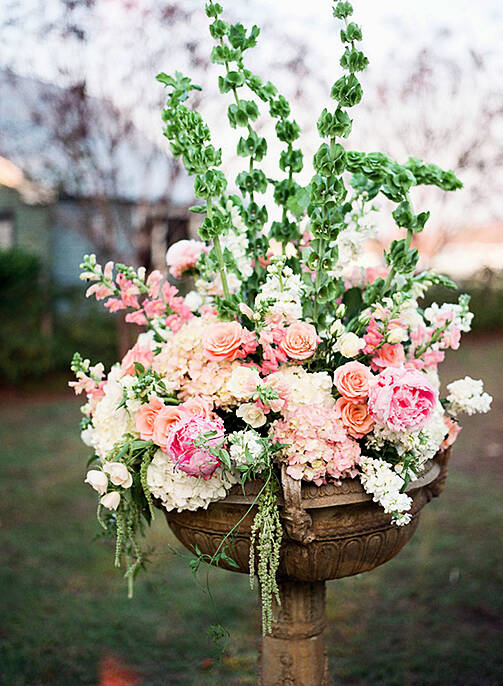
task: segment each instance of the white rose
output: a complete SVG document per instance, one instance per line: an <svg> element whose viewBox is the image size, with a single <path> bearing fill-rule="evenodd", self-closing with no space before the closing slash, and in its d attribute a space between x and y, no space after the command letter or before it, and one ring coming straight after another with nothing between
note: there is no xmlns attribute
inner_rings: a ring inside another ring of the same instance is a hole
<svg viewBox="0 0 503 686"><path fill-rule="evenodd" d="M104 465L103 470L110 475L111 483L117 486L121 486L124 488L129 488L132 484L132 477L126 466L122 463L118 462L109 462Z"/></svg>
<svg viewBox="0 0 503 686"><path fill-rule="evenodd" d="M349 358L355 357L365 346L365 341L352 332L344 332L337 341L336 348L344 357Z"/></svg>
<svg viewBox="0 0 503 686"><path fill-rule="evenodd" d="M257 428L264 425L266 422L266 417L262 409L258 407L252 403L245 403L238 408L235 415L239 417L253 428Z"/></svg>
<svg viewBox="0 0 503 686"><path fill-rule="evenodd" d="M250 398L256 390L261 381L259 373L257 369L243 366L236 366L233 370L227 384L227 389L229 393L239 400L246 400Z"/></svg>
<svg viewBox="0 0 503 686"><path fill-rule="evenodd" d="M121 495L117 491L113 491L101 497L100 502L101 504L108 509L112 510L116 510L119 504Z"/></svg>
<svg viewBox="0 0 503 686"><path fill-rule="evenodd" d="M101 496L106 492L108 485L108 478L104 472L100 470L89 470L83 483L89 483Z"/></svg>

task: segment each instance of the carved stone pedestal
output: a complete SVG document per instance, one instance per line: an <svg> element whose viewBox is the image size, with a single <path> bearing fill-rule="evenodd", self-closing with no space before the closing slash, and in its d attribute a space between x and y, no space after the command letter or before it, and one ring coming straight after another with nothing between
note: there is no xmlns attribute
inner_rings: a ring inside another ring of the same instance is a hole
<svg viewBox="0 0 503 686"><path fill-rule="evenodd" d="M272 628L272 634L262 638L260 666L259 686L328 686L328 662L323 636L326 621L325 614L325 582L313 582L282 581L278 584L280 589L281 607L275 607L275 621Z"/></svg>
<svg viewBox="0 0 503 686"><path fill-rule="evenodd" d="M428 463L419 478L408 485L406 491L412 500L410 524L400 527L392 525L390 516L366 493L358 480L348 479L318 487L313 484L294 482L283 470L282 480L283 492L278 501L284 530L278 573L282 606L275 609L276 620L271 635L262 639L260 686L328 686L327 660L323 640L325 621L325 581L370 571L394 557L410 539L417 526L421 509L433 497L440 495L445 483L449 454L447 450ZM235 564L230 567L223 559L219 564L224 568L248 574L251 530L256 509L256 498L263 484L259 482L247 482L245 494L239 485L235 486L226 498L211 504L206 510L165 512L168 522L176 537L190 550L198 549L209 557L220 551L224 539L229 544L229 553ZM229 541L227 534L232 528L234 533Z"/></svg>

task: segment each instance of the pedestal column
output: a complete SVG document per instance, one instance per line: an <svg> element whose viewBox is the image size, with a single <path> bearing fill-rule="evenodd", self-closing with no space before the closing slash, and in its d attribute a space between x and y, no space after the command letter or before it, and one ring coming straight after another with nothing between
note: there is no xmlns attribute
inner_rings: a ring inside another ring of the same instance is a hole
<svg viewBox="0 0 503 686"><path fill-rule="evenodd" d="M313 583L290 581L279 581L281 607L275 607L276 620L272 627L272 634L262 638L259 686L328 686L328 665L323 636L326 622L325 611L325 582L317 582Z"/></svg>

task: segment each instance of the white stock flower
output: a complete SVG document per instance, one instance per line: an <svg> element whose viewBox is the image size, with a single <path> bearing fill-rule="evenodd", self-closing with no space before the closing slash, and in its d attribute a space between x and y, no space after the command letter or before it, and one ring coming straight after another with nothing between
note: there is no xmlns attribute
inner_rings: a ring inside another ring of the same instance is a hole
<svg viewBox="0 0 503 686"><path fill-rule="evenodd" d="M365 341L352 332L344 332L337 340L335 346L335 350L341 353L342 357L351 358L357 356L361 350L365 347Z"/></svg>
<svg viewBox="0 0 503 686"><path fill-rule="evenodd" d="M93 489L97 491L101 496L106 492L108 485L108 478L104 472L100 470L89 470L83 483L87 483L91 485Z"/></svg>
<svg viewBox="0 0 503 686"><path fill-rule="evenodd" d="M231 433L228 437L230 445L229 451L232 462L237 466L253 463L257 462L264 452L264 448L258 433L252 430L244 430L237 432Z"/></svg>
<svg viewBox="0 0 503 686"><path fill-rule="evenodd" d="M203 305L204 301L202 296L195 290L190 290L187 294L184 299L184 303L192 312L196 311Z"/></svg>
<svg viewBox="0 0 503 686"><path fill-rule="evenodd" d="M393 328L389 331L387 335L387 339L388 343L392 344L396 344L400 343L407 338L407 333L402 327L398 326Z"/></svg>
<svg viewBox="0 0 503 686"><path fill-rule="evenodd" d="M266 422L266 416L262 409L251 403L243 403L236 411L236 416L242 419L253 428L257 428L264 425Z"/></svg>
<svg viewBox="0 0 503 686"><path fill-rule="evenodd" d="M100 502L101 504L108 509L112 510L116 510L119 505L121 496L117 491L113 491L101 497Z"/></svg>
<svg viewBox="0 0 503 686"><path fill-rule="evenodd" d="M366 492L373 496L374 502L378 502L383 508L385 512L393 515L393 520L398 526L410 523L410 516L404 515L410 508L412 503L412 499L404 493L399 492L405 483L401 476L394 471L391 465L387 462L383 460L362 456L360 463L362 471L360 475L360 480Z"/></svg>
<svg viewBox="0 0 503 686"><path fill-rule="evenodd" d="M454 414L464 413L471 415L478 413L485 413L489 411L491 406L492 398L488 393L483 392L483 384L482 380L476 380L466 375L463 379L459 379L447 385L447 389L449 392L447 399L450 411Z"/></svg>
<svg viewBox="0 0 503 686"><path fill-rule="evenodd" d="M108 462L103 466L103 471L109 474L112 484L125 488L129 488L132 484L132 476L124 463L116 462Z"/></svg>

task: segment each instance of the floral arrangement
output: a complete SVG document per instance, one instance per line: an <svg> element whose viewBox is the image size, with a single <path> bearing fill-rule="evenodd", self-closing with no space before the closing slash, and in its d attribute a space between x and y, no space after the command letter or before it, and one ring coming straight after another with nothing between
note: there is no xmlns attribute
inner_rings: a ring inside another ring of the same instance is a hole
<svg viewBox="0 0 503 686"><path fill-rule="evenodd" d="M348 110L359 102L363 93L357 75L369 62L359 47L361 28L351 20L352 8L348 2L336 2L332 14L342 22L343 73L330 90L336 107L324 109L317 122L322 142L313 159L314 175L306 187L294 180L303 167L299 125L290 117L290 105L271 83L263 81L244 66L245 53L256 44L259 31L223 21L221 5L209 1L206 10L215 44L210 59L222 68L219 90L232 98L227 113L230 126L242 132L236 147L246 166L235 181L239 194L227 193L228 183L221 169L221 151L213 146L207 124L186 104L195 86L187 76L159 74L158 80L167 87L168 97L163 119L172 152L194 177L194 193L203 203L190 209L203 216L197 240L181 240L167 250L168 276L109 262L102 268L93 254L84 258L81 278L92 283L87 291L113 312L125 312L125 321L141 327L137 342L106 376L102 363L93 366L76 353L71 366L78 380L71 383L76 393L85 392L81 439L94 450L86 480L99 494L98 520L116 536L116 565L125 556L130 581L145 562L137 538L154 514L154 504L169 510L196 510L224 497L235 484L261 478L253 536L263 603L265 629L269 628L282 533L277 504L281 466L291 478L321 484L355 478L399 527L409 523L411 500L404 488L423 471L428 460L453 443L459 431L458 414L488 411L491 400L479 382L467 377L449 384L442 396L437 368L447 349L458 349L461 333L471 330L468 296L460 296L458 304L434 304L424 310L420 300L431 285L455 286L446 278L430 271L417 272L418 254L412 243L414 233L422 231L430 213L413 211L410 190L427 183L449 192L462 187L454 173L412 158L402 165L383 154L346 150L341 143L353 125ZM397 233L379 269L361 266L367 239L375 233L373 221L378 195L391 200ZM269 179L260 166L269 144L254 128L260 105L267 107L283 149L279 159L281 178ZM183 297L172 282L190 278L195 286ZM269 186L276 208L261 204ZM220 554L231 560L223 545Z"/></svg>

